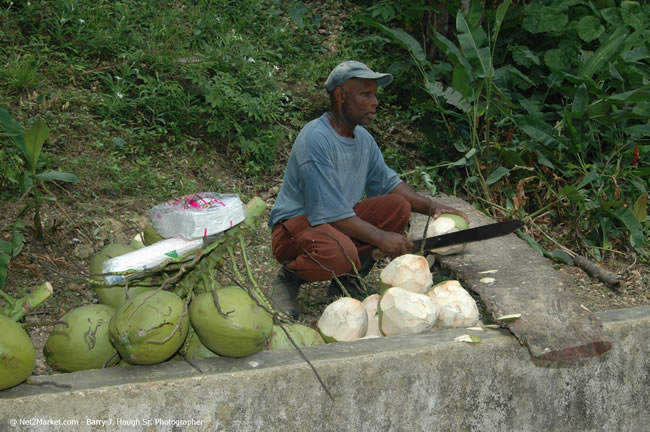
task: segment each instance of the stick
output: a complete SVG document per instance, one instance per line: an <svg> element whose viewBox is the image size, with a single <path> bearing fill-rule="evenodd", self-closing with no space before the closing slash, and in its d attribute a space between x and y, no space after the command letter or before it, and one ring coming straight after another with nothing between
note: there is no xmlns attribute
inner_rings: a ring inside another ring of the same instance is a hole
<svg viewBox="0 0 650 432"><path fill-rule="evenodd" d="M330 399L334 402L334 397L327 387L315 368L315 367L307 358L303 352L296 343L290 335L282 323L278 321L278 324L289 340L293 346L298 352L303 359L309 366L312 370L320 384Z"/></svg>
<svg viewBox="0 0 650 432"><path fill-rule="evenodd" d="M224 313L221 309L218 299L218 295L216 289L212 288L211 293L213 298L213 302L219 314L220 315L225 318L228 318L229 315L235 312L235 310L232 310Z"/></svg>
<svg viewBox="0 0 650 432"><path fill-rule="evenodd" d="M264 293L259 287L255 280L249 263L245 245L244 237L240 234L239 239L242 256L249 280L252 284L254 293L259 296L259 299L267 308L272 309L270 302Z"/></svg>
<svg viewBox="0 0 650 432"><path fill-rule="evenodd" d="M335 241L341 250L344 256L348 261L351 265L363 291L367 294L368 292L365 282L363 278L359 273L357 268L353 261L346 252L342 244L333 236L328 233L316 228L312 228L312 230L316 231L330 238ZM341 288L346 295L351 297L345 289L340 281L336 275L333 271L325 267L317 260L306 250L303 247L303 250L308 256L313 261L317 263L320 267L327 271L330 271ZM374 258L374 250L373 252L373 260ZM376 262L379 259L375 259Z"/></svg>
<svg viewBox="0 0 650 432"><path fill-rule="evenodd" d="M617 274L609 271L593 263L586 258L576 253L559 243L545 232L531 220L528 222L532 225L548 239L569 255L573 259L574 263L588 274L604 283L610 287L614 287L620 284L620 276Z"/></svg>
<svg viewBox="0 0 650 432"><path fill-rule="evenodd" d="M177 324L170 334L162 340L158 341L149 340L148 343L157 344L163 344L170 340L180 329L182 324L183 320L189 313L188 309L189 299L184 303L184 312L180 315L179 320Z"/></svg>
<svg viewBox="0 0 650 432"><path fill-rule="evenodd" d="M188 356L184 356L183 360L188 363L191 367L195 369L201 374L203 374L203 371L191 360L186 357Z"/></svg>
<svg viewBox="0 0 650 432"><path fill-rule="evenodd" d="M620 281L620 276L603 268L600 266L593 263L586 258L580 255L575 254L572 258L577 265L591 276L597 279L611 287L619 286Z"/></svg>
<svg viewBox="0 0 650 432"><path fill-rule="evenodd" d="M282 316L276 311L268 309L258 301L258 299L253 296L250 290L240 285L236 279L222 270L218 269L216 270L228 277L241 288L249 293L249 295L257 305L273 316L274 322L278 324L285 334L293 346L298 352L303 359L309 366L324 390L331 400L335 400L333 396L318 373L314 366L304 354L285 328L282 322Z"/></svg>
<svg viewBox="0 0 650 432"><path fill-rule="evenodd" d="M333 270L327 268L322 264L314 257L312 256L310 252L303 248L303 252L313 261L320 266L323 270L331 272L333 278L339 286L344 294L344 295L348 297L352 297L345 287L339 279Z"/></svg>

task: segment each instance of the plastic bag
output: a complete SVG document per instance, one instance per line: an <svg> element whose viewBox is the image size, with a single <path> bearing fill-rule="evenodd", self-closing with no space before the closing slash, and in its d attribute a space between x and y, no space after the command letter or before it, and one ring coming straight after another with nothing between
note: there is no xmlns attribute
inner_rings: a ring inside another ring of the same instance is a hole
<svg viewBox="0 0 650 432"><path fill-rule="evenodd" d="M152 268L166 260L179 257L184 255L203 246L204 240L202 239L188 240L181 237L176 237L159 241L151 245L104 261L103 266L103 273L123 272L129 270L140 271ZM106 275L104 279L107 285L112 285L120 282L129 275Z"/></svg>

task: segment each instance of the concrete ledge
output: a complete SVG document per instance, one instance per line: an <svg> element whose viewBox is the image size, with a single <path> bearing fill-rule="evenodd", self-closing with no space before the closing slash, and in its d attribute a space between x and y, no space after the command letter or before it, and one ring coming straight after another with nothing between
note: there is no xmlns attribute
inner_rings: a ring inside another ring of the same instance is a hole
<svg viewBox="0 0 650 432"><path fill-rule="evenodd" d="M34 378L72 387L22 385L0 392L0 430L95 430L99 421L106 421L108 430L213 430L236 431L262 430L303 431L448 431L647 431L650 418L650 306L599 313L605 334L615 343L611 351L599 357L563 363L533 361L527 349L505 330L472 331L483 338L478 344L454 342L454 337L471 331L459 329L436 331L410 337L392 337L310 347L304 350L336 399L330 400L305 362L293 351L264 352L244 359L208 359L197 362L202 374L185 362L173 362L147 367L114 368ZM78 423L72 427L58 422Z"/></svg>
<svg viewBox="0 0 650 432"><path fill-rule="evenodd" d="M511 313L521 313L521 319L506 323L508 329L521 343L526 345L534 358L558 361L573 360L601 355L611 349L612 344L602 332L602 324L592 313L582 306L572 293L570 282L554 269L552 261L541 255L515 234L510 234L484 241L468 243L462 253L436 257L440 266L453 273L453 277L461 282L462 286L479 295L492 319ZM462 211L471 219L471 226L476 227L496 222L461 199L450 196L441 196L434 199L439 202ZM425 215L412 214L410 228L419 238L423 235L427 219ZM484 282L485 276L490 276L491 282Z"/></svg>

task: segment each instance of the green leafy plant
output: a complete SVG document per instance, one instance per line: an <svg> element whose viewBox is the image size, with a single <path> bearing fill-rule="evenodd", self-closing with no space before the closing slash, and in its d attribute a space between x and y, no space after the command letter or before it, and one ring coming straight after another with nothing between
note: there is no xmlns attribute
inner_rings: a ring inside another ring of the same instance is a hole
<svg viewBox="0 0 650 432"><path fill-rule="evenodd" d="M236 144L244 157L250 158L261 167L269 168L275 160L275 146L277 138L260 130L261 125L272 125L281 118L282 108L282 92L269 77L271 66L267 65L257 66L257 59L241 59L241 68L237 77L229 72L218 72L212 79L201 82L207 103L203 110L207 118L206 123L208 132L220 138ZM250 79L242 79L242 75L247 75Z"/></svg>
<svg viewBox="0 0 650 432"><path fill-rule="evenodd" d="M29 201L19 214L18 218L22 217L28 210L33 209L34 213L33 222L37 238L42 238L43 229L41 219L41 207L43 203L55 201L56 197L46 188L46 182L52 181L73 182L80 181L74 174L65 172L49 170L45 171L39 171L39 161L45 141L51 134L47 125L43 120L37 120L27 131L11 116L6 108L0 107L0 128L13 142L20 152L25 162L21 180L20 189L22 196Z"/></svg>
<svg viewBox="0 0 650 432"><path fill-rule="evenodd" d="M600 261L603 251L621 247L612 243L626 236L628 245L647 259L647 237L644 233L645 216L633 210L648 192L648 168L643 166L643 156L647 157L650 127L647 123L650 113L647 59L649 9L631 1L601 9L581 2L550 0L512 6L509 1L503 2L480 18L483 2L473 2L466 15L460 12L456 15L456 36L452 39L436 32L435 40L448 62L429 59L418 41L402 29L389 28L368 19L363 21L378 28L405 49L422 79L420 86L433 100L432 116L425 117L432 125L436 159L429 171L433 173L443 166L449 173L459 168L465 171L464 189L493 212L533 218L546 214L570 227L568 241L578 243ZM461 153L460 159L450 159L449 147ZM501 28L508 28L503 37L499 37Z"/></svg>
<svg viewBox="0 0 650 432"><path fill-rule="evenodd" d="M485 32L476 18L479 14L473 9L467 14L474 20L469 22L460 10L456 17L456 25L458 33L458 46L440 33L435 34L436 42L451 62L452 70L452 81L450 86L440 79L440 67L428 59L420 43L413 37L402 29L392 29L368 19L361 19L365 22L378 28L407 50L422 79L422 87L434 103L443 125L456 150L462 152L463 156L453 162L444 162L436 167L464 167L469 174L466 185L477 185L487 201L491 201L491 194L488 187L505 175L502 167L497 167L488 175L484 174L485 167L478 162L491 159L487 156L491 151L490 141L493 130L494 118L499 115L509 116L510 103L496 84L498 74L512 74L517 72L514 68L496 70L493 63L495 42L511 1L505 1L497 8L493 29L490 34ZM481 6L480 1L472 4ZM459 126L464 130L459 133Z"/></svg>
<svg viewBox="0 0 650 432"><path fill-rule="evenodd" d="M601 259L601 251L611 249L613 240L627 231L628 243L638 253L644 252L643 216L634 213L635 203L647 194L648 168L643 168L639 153L647 154L650 134L650 127L647 123L650 113L647 56L650 39L647 30L648 7L644 9L636 2L626 2L606 8L588 8L579 2L544 1L532 3L524 8L523 29L532 36L529 46L520 41L513 52L513 58L535 85L524 92L514 92L522 108L514 117L516 123L529 139L522 139L522 143L534 157L538 175L546 186L544 199L550 201L550 205L542 206L537 214L550 209L573 226L573 232L581 236L595 258Z"/></svg>
<svg viewBox="0 0 650 432"><path fill-rule="evenodd" d="M13 227L12 237L12 241L10 242L0 239L0 292L3 289L8 275L8 269L10 261L20 253L24 246L25 239L21 229L23 224L20 222L16 222Z"/></svg>

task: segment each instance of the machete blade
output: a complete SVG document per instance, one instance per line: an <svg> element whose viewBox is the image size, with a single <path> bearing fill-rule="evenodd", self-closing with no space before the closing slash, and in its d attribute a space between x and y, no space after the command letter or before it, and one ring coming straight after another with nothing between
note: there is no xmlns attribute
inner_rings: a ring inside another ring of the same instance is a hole
<svg viewBox="0 0 650 432"><path fill-rule="evenodd" d="M520 220L511 220L490 224L455 232L413 241L414 247L414 251L420 251L424 242L424 250L430 250L460 244L480 241L502 236L509 234L522 227L525 223Z"/></svg>

